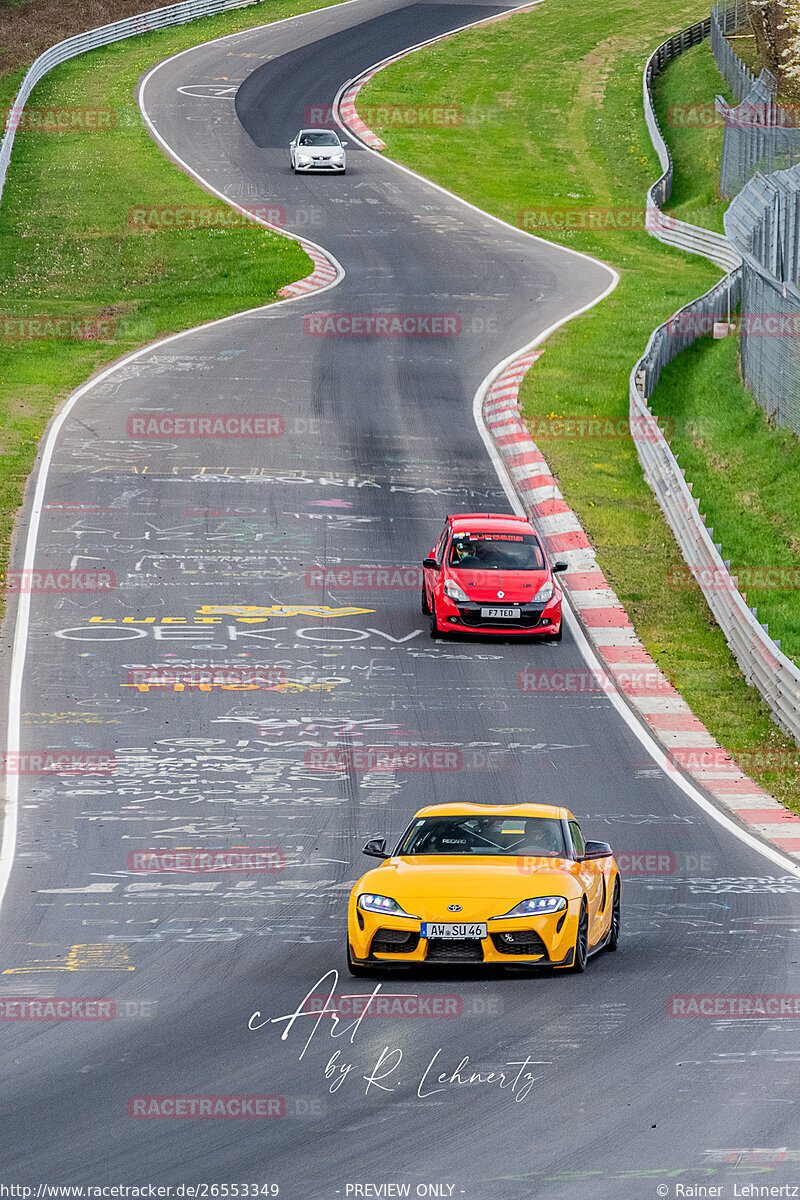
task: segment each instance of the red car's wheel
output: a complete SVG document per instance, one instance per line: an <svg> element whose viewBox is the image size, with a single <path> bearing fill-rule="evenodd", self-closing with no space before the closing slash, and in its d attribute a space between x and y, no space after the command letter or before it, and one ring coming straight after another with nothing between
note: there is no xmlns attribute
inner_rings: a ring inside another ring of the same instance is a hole
<svg viewBox="0 0 800 1200"><path fill-rule="evenodd" d="M433 638L439 638L442 636L442 632L439 627L436 612L435 600L432 595L430 607L430 636Z"/></svg>
<svg viewBox="0 0 800 1200"><path fill-rule="evenodd" d="M423 583L421 594L421 612L425 615L430 615L430 607L427 598L426 590Z"/></svg>

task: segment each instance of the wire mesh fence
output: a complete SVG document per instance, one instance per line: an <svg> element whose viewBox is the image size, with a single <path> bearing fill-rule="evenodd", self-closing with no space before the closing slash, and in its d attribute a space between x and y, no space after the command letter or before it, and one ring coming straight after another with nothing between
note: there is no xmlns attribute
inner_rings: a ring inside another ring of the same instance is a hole
<svg viewBox="0 0 800 1200"><path fill-rule="evenodd" d="M720 181L720 194L726 197L734 197L757 171L766 174L787 169L800 161L800 110L783 107L776 102L775 95L776 88L774 76L766 68L755 82L742 103L735 107L729 106L721 96L716 97L716 107L725 125Z"/></svg>
<svg viewBox="0 0 800 1200"><path fill-rule="evenodd" d="M766 177L757 172L733 201L725 215L725 229L743 259L742 302L740 320L740 353L743 378L766 413L776 424L787 427L800 435L800 292L797 283L800 266L800 165Z"/></svg>

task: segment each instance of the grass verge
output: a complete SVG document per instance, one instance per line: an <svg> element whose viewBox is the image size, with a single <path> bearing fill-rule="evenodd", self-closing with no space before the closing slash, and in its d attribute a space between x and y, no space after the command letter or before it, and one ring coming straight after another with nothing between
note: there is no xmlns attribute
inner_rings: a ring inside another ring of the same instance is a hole
<svg viewBox="0 0 800 1200"><path fill-rule="evenodd" d="M710 288L720 273L704 260L661 246L641 230L622 228L614 213L642 214L645 189L660 173L642 113L641 77L646 58L659 41L705 15L703 3L668 3L664 0L614 0L588 9L582 0L560 0L428 47L380 72L360 94L359 109L412 104L462 105L463 124L446 127L376 127L392 156L514 225L522 218L535 233L610 262L621 274L621 284L605 302L550 338L545 353L525 379L520 396L533 433L596 548L600 562L651 654L720 743L754 770L760 755L794 748L772 721L756 690L747 687L700 592L668 586L683 559L641 471L631 439L555 437L551 418L628 419L628 376L652 329L680 306ZM666 112L671 103L713 105L714 94L726 92L705 44L668 67L658 83L657 107L679 167L672 208L679 217L722 228L715 184L721 152L721 128L675 128ZM780 767L757 776L777 798L800 812L796 770L782 757ZM554 228L548 212L571 204L579 214L603 208L613 213L600 228L577 215L570 229Z"/></svg>
<svg viewBox="0 0 800 1200"><path fill-rule="evenodd" d="M80 57L55 69L36 87L30 103L38 108L74 108L112 111L114 127L67 133L17 133L0 215L0 570L5 570L12 527L41 434L57 403L94 371L123 354L164 335L274 300L279 288L308 274L312 262L296 243L255 226L157 231L133 228L128 218L131 206L196 208L208 204L208 196L170 163L144 130L134 96L140 73L174 52L228 33L328 5L287 0L272 0L268 7L260 5L127 40ZM85 337L30 338L20 319L62 315L84 324ZM7 103L19 79L7 77L1 83ZM246 203L267 203L268 197L246 197Z"/></svg>

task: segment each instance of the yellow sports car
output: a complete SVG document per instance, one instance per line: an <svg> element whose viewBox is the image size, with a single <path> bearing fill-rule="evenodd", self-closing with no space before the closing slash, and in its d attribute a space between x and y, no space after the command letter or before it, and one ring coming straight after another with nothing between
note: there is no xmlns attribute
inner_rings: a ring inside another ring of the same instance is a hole
<svg viewBox="0 0 800 1200"><path fill-rule="evenodd" d="M416 814L391 855L386 852L386 839L373 839L363 848L366 855L384 860L360 878L351 892L348 915L348 967L352 975L365 975L378 968L427 963L538 966L584 971L589 957L604 948L615 952L619 940L621 888L620 872L607 842L585 841L578 822L566 808L545 805L489 806L470 804L449 804L423 808Z"/></svg>

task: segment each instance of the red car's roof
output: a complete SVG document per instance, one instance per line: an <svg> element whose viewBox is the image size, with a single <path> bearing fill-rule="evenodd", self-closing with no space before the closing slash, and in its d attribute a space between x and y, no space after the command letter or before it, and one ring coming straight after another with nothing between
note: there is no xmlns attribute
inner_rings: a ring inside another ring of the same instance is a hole
<svg viewBox="0 0 800 1200"><path fill-rule="evenodd" d="M493 531L535 533L534 529L525 518L507 514L459 514L451 515L447 518L452 524L454 530L461 530L481 532Z"/></svg>

